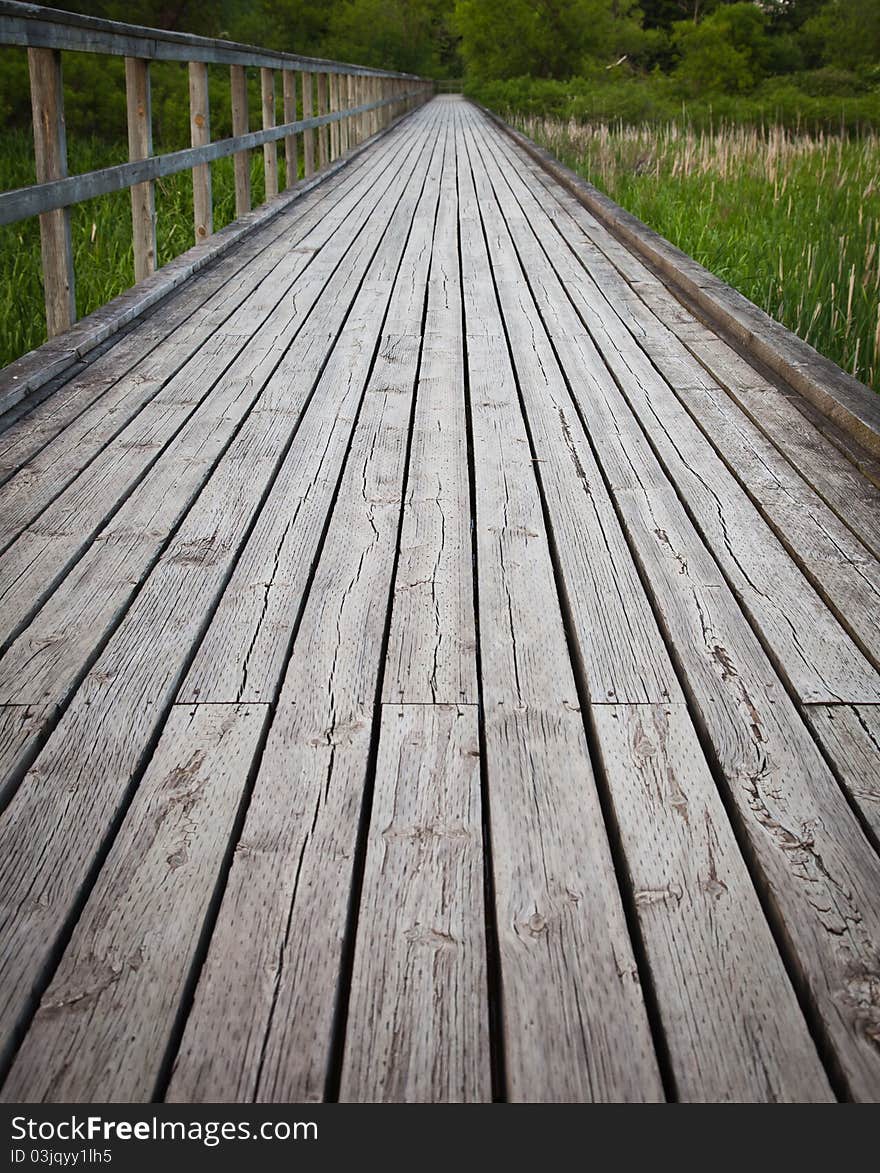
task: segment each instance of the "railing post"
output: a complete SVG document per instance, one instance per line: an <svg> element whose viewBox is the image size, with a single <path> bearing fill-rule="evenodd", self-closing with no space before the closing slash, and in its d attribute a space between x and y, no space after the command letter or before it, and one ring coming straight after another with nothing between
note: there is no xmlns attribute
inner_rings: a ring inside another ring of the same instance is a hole
<svg viewBox="0 0 880 1173"><path fill-rule="evenodd" d="M356 105L362 105L365 101L365 89L363 76L357 76L355 80L356 84ZM357 141L360 143L366 138L365 127L365 115L361 113L357 115L356 128Z"/></svg>
<svg viewBox="0 0 880 1173"><path fill-rule="evenodd" d="M316 79L317 87L317 113L319 117L328 113L328 75L319 72ZM328 128L326 124L318 128L318 166L319 170L328 164Z"/></svg>
<svg viewBox="0 0 880 1173"><path fill-rule="evenodd" d="M302 104L303 120L314 117L313 76L312 72L304 71L302 75ZM303 134L303 149L304 171L305 178L313 175L315 170L315 130L306 130Z"/></svg>
<svg viewBox="0 0 880 1173"><path fill-rule="evenodd" d="M52 49L28 48L37 183L63 178L67 175L67 156L60 52ZM47 333L50 338L68 329L76 319L75 288L69 209L65 207L39 215Z"/></svg>
<svg viewBox="0 0 880 1173"><path fill-rule="evenodd" d="M346 123L347 147L349 150L357 144L357 135L356 118L349 113ZM347 74L346 82L347 107L350 111L356 104L355 76L352 74Z"/></svg>
<svg viewBox="0 0 880 1173"><path fill-rule="evenodd" d="M329 74L330 104L330 112L334 113L340 111L339 74ZM330 123L331 149L331 161L339 157L341 152L340 121Z"/></svg>
<svg viewBox="0 0 880 1173"><path fill-rule="evenodd" d="M275 127L275 90L274 71L269 68L261 68L261 88L263 129L271 129ZM273 141L263 145L266 200L278 195L277 153L277 143Z"/></svg>
<svg viewBox="0 0 880 1173"><path fill-rule="evenodd" d="M230 68L232 128L234 138L249 132L248 96L246 72L244 66L233 64ZM236 217L239 218L251 211L250 160L248 151L239 151L234 154L234 172Z"/></svg>
<svg viewBox="0 0 880 1173"><path fill-rule="evenodd" d="M283 106L283 117L285 123L295 122L297 117L296 74L293 70L285 69L282 74ZM297 135L285 136L286 187L290 188L298 181Z"/></svg>
<svg viewBox="0 0 880 1173"><path fill-rule="evenodd" d="M125 68L129 161L147 159L153 154L149 62L145 59L125 57ZM130 192L135 283L143 281L155 271L157 247L154 185L152 181L133 185Z"/></svg>
<svg viewBox="0 0 880 1173"><path fill-rule="evenodd" d="M348 115L339 121L339 145L340 155L346 154L349 148L349 138ZM348 75L340 74L338 77L339 110L344 113L348 108L347 85Z"/></svg>
<svg viewBox="0 0 880 1173"><path fill-rule="evenodd" d="M207 63L192 61L189 65L189 87L191 134L192 147L205 146L210 142L208 75ZM196 164L192 171L195 233L196 243L202 243L213 231L212 193L210 163Z"/></svg>

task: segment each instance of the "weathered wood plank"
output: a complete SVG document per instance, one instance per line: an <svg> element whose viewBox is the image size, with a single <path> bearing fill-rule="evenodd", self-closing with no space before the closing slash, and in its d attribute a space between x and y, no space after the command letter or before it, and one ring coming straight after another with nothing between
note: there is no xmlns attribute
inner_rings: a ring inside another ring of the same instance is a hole
<svg viewBox="0 0 880 1173"><path fill-rule="evenodd" d="M76 1101L146 1102L153 1096L209 910L224 876L224 863L246 791L246 782L268 714L267 706L214 706L174 707L120 831L1 1092L5 1102Z"/></svg>
<svg viewBox="0 0 880 1173"><path fill-rule="evenodd" d="M504 360L503 324L497 304L492 319L477 318L478 333L471 333L471 290L492 285L484 242L473 235L463 240L463 284L473 436L480 641L493 873L500 954L505 1063L510 1097L515 1100L656 1100L663 1094L638 976L590 761L529 446L510 362ZM474 222L478 211L470 180L459 175L464 215ZM463 143L459 140L459 170L469 166ZM457 266L449 283L454 293L459 285Z"/></svg>
<svg viewBox="0 0 880 1173"><path fill-rule="evenodd" d="M66 427L134 367L137 360L150 356L149 365L151 372L162 355L151 353L183 324L193 339L193 351L236 309L246 294L252 292L286 255L301 244L301 235L288 235L309 215L305 228L313 228L322 215L332 215L338 203L345 201L356 183L361 196L365 199L391 153L401 148L418 127L412 124L399 130L399 134L356 161L350 170L336 175L239 246L162 303L162 315L155 314L112 347L108 353L53 394L50 403L43 403L0 435L0 464L5 480ZM117 392L126 402L137 402L143 380L140 376ZM25 497L33 507L27 516L35 516L46 500L33 501L38 485L32 483ZM5 522L10 513L7 501L0 513L0 523ZM8 542L11 530L7 521L2 537ZM119 417L119 403L103 400L116 408L114 418ZM53 471L58 472L57 451L52 459ZM167 344L177 348L179 335ZM204 306L202 317L194 316ZM94 426L83 420L83 426Z"/></svg>
<svg viewBox="0 0 880 1173"><path fill-rule="evenodd" d="M37 183L42 183L67 177L67 155L61 58L60 52L47 48L28 48L28 58ZM62 333L70 327L76 319L75 283L69 209L61 208L40 214L41 249L47 332L50 339Z"/></svg>
<svg viewBox="0 0 880 1173"><path fill-rule="evenodd" d="M292 463L263 512L189 672L181 696L181 700L268 699L274 692L288 652L316 548L320 540L335 479L311 480L311 462ZM418 339L399 332L401 306L413 307L399 292L417 299L424 296L425 271L430 253L421 254L412 235L396 276L399 254L387 249L376 259L352 316L323 373L316 394L318 398L336 404L340 392L346 395L340 419L330 423L319 414L304 449L327 455L344 440L338 424L348 422L356 397L366 382L402 396L410 396L419 353ZM377 349L363 342L387 314ZM401 224L413 213L409 199L398 208L394 219ZM415 230L430 241L431 211ZM440 154L431 161L430 177L436 181ZM296 503L292 517L290 502Z"/></svg>
<svg viewBox="0 0 880 1173"><path fill-rule="evenodd" d="M6 632L13 631L40 599L45 597L71 563L166 446L209 395L212 384L220 377L234 378L236 361L249 377L254 366L248 352L260 347L260 339L269 339L284 351L317 299L325 294L324 286L350 247L351 237L333 230L358 206L354 195L318 218L313 231L314 246L324 249L314 253L310 247L288 253L234 321L213 330L212 336L170 380L159 379L160 387L138 415L119 432L111 425L112 440L80 474L75 476L80 456L60 439L62 456L49 463L51 447L41 457L47 469L44 488L50 490L55 478L70 467L71 483L0 559L0 567L6 568L6 588L2 593ZM28 510L41 485L26 477L15 479L0 490L0 498L16 492L23 495L23 505ZM371 192L377 200L399 174L396 167ZM86 447L93 450L96 434L92 429L85 433ZM298 298L289 301L283 296L298 281ZM127 413L131 406L124 396L121 408ZM201 314L196 328L208 329ZM268 370L274 365L270 353L265 357ZM361 256L366 245L361 241L355 255ZM406 166L407 152L397 166Z"/></svg>
<svg viewBox="0 0 880 1173"><path fill-rule="evenodd" d="M222 384L189 421L152 473L87 551L0 664L0 691L50 696L61 703L86 667L96 643L124 612L138 582L146 573L255 402L255 418L246 424L257 435L264 419L281 427L295 417L322 372L337 329L325 316L342 320L376 238L383 232L381 220L349 253L338 268L335 257L311 274L311 284L299 285L302 312L317 304L318 308L302 329L289 319L289 307L281 307L225 374ZM309 494L310 478L318 476L307 458L286 467L276 487L279 502L289 501L287 482L294 466L300 476L297 498L304 497L303 522L328 507L330 485L319 478L323 493ZM336 346L322 377L332 385L354 389L353 372L362 349L358 327L350 322L349 344ZM314 423L306 416L301 437L306 452L328 459L332 454L324 420ZM295 360L278 366L277 353L296 336ZM368 329L376 313L365 308L361 328ZM267 446L274 438L275 426L265 427ZM277 541L261 554L264 561L277 546ZM336 248L345 251L345 241L339 240Z"/></svg>
<svg viewBox="0 0 880 1173"><path fill-rule="evenodd" d="M331 1057L331 1038L358 832L362 810L402 496L406 448L418 354L414 346L395 372L378 365L368 384L335 507L285 675L277 709L226 892L175 1067L169 1094L172 1100L289 1099L309 1101L322 1098ZM203 1040L213 1034L218 1012L238 1024L222 1046L207 1053ZM244 937L255 941L231 982L225 960ZM423 300L428 258L413 247L408 261L422 269ZM325 418L339 413L321 400ZM425 197L436 200L436 188Z"/></svg>
<svg viewBox="0 0 880 1173"><path fill-rule="evenodd" d="M783 545L866 655L871 657L880 611L880 564L700 364L673 332L650 312L631 287L590 242L576 222L546 200L539 204L583 267L580 272L556 248L557 269L580 310L594 325L595 336L606 355L620 354L616 372L622 384L635 392L627 397L642 420L656 415L665 451L669 452L668 434L676 450L671 460L686 460L693 479L717 488L719 465L703 441L708 440ZM504 172L527 215L546 190L521 167ZM670 396L638 355L642 347L699 429L683 421ZM774 570L772 578L788 619L798 628L797 607L790 604ZM759 565L779 566L778 546L775 560L759 549L749 550ZM651 298L671 295L654 281L648 285ZM727 523L740 512L718 503ZM505 165L515 161L509 149L496 152ZM747 526L750 544L760 535L760 526ZM689 326L678 328L710 333L693 318ZM636 389L649 387L650 408ZM559 197L567 210L576 200ZM835 463L853 470L838 456ZM624 326L633 342L620 332Z"/></svg>
<svg viewBox="0 0 880 1173"><path fill-rule="evenodd" d="M247 80L244 67L233 65L230 69L232 130L235 137L248 133L249 125ZM250 155L248 151L239 151L234 156L234 175L236 216L240 217L247 214L251 209L250 168ZM285 79L289 76L285 72Z"/></svg>
<svg viewBox="0 0 880 1173"><path fill-rule="evenodd" d="M450 296L449 289L458 287L457 234L457 202L452 165L443 176L434 234L434 244L410 460L383 693L384 703L477 703L468 463L460 299ZM409 309L410 329L422 330Z"/></svg>
<svg viewBox="0 0 880 1173"><path fill-rule="evenodd" d="M17 779L36 747L39 732L50 715L43 706L16 705L0 706L0 807L4 806L9 797L9 790L5 783L6 779L13 778Z"/></svg>
<svg viewBox="0 0 880 1173"><path fill-rule="evenodd" d="M133 782L138 778L144 754L172 702L194 648L230 576L238 554L284 458L301 458L291 445L302 407L279 386L262 411L251 413L82 684L0 822L0 906L5 947L0 962L0 1025L6 1050L29 1015L59 936L86 888L95 859ZM401 192L407 188L408 169L395 180Z"/></svg>
<svg viewBox="0 0 880 1173"><path fill-rule="evenodd" d="M806 718L856 807L875 836L875 841L880 842L880 706L843 705L839 706L809 706L806 710Z"/></svg>
<svg viewBox="0 0 880 1173"><path fill-rule="evenodd" d="M677 371L684 387L718 383L842 520L876 555L880 557L880 493L798 408L802 396L795 392L784 393L746 362L741 356L680 304L672 293L570 194L559 187L535 162L517 153L517 173L530 178L544 194L542 204L578 255L585 255L577 235L571 231L574 224L590 245L588 269L602 275L601 288L614 288L614 305L635 335L643 334L659 368L665 373ZM559 216L557 204L565 211Z"/></svg>
<svg viewBox="0 0 880 1173"><path fill-rule="evenodd" d="M834 1098L767 923L684 705L597 705L592 714L628 868L628 876L658 999L659 1011L679 1099L688 1102L826 1102Z"/></svg>
<svg viewBox="0 0 880 1173"><path fill-rule="evenodd" d="M504 174L488 149L487 164L508 223L529 225L519 236L520 255L530 270L549 263L560 280L552 295L536 285L541 312L558 319L566 333L589 323L589 337L559 344L581 365L590 364L591 404L598 393L609 402L616 429L625 431L629 448L649 447L658 457L741 604L747 609L771 654L799 697L806 702L860 701L869 703L880 700L880 677L803 574L734 477L627 330L557 233L552 231L540 205L514 173ZM557 305L556 293L562 288L571 301ZM877 606L869 599L868 607L876 616Z"/></svg>
<svg viewBox="0 0 880 1173"><path fill-rule="evenodd" d="M207 65L196 62L189 62L189 88L191 143L194 148L207 146L210 142L209 98ZM195 240L198 244L213 233L213 213L210 163L198 163L192 170Z"/></svg>
<svg viewBox="0 0 880 1173"><path fill-rule="evenodd" d="M383 708L371 824L359 920L340 1099L357 1102L486 1102L491 1100L484 920L478 718L476 707L409 705Z"/></svg>
<svg viewBox="0 0 880 1173"><path fill-rule="evenodd" d="M337 113L340 109L340 96L339 75L335 73L328 74L329 106L330 113ZM340 134L341 123L337 121L330 124L330 162L339 157L341 150Z"/></svg>
<svg viewBox="0 0 880 1173"><path fill-rule="evenodd" d="M880 1021L880 1007L867 991L877 984L880 917L872 894L880 884L880 864L732 595L706 551L654 457L631 435L620 406L613 407L606 379L599 379L578 318L569 314L567 297L547 259L529 250L528 283L541 300L547 328L564 363L571 387L592 435L601 440L596 451L686 685L689 701L714 750L741 835L764 887L768 906L784 938L803 994L820 1023L855 1099L875 1099L880 1081L880 1058L871 1040ZM514 219L509 227L524 250L529 236Z"/></svg>
<svg viewBox="0 0 880 1173"><path fill-rule="evenodd" d="M584 561L593 569L604 559L607 565L602 577L587 579L569 551L588 544L590 526L571 521L550 496L550 517L560 563L572 569L564 578L582 665L593 667L597 617L605 608L604 624L618 627L617 610L636 619L639 644L677 703L673 705L605 705L610 690L596 688L592 716L630 877L653 877L635 885L635 911L642 931L678 1095L685 1099L762 1100L829 1097L827 1083L718 796L651 615L634 575L611 508L606 504L605 537ZM538 476L544 486L572 464L571 451L578 452L572 499L593 511L606 495L573 411L560 419L562 381L535 317L515 299L508 269L499 268L496 280L507 274L502 301L527 415L539 451ZM476 452L485 453L486 468L504 467L506 485L519 488L531 477L528 446L508 436L492 445L480 422L500 412L506 380L499 370L505 343L468 331ZM486 633L482 600L491 608L491 594L483 588L483 568L493 564L491 553L481 541L478 552L484 673L489 693L510 671L498 657L499 640ZM493 280L484 260L485 244L463 219L462 254L470 284L480 290ZM499 565L525 577L519 594L545 602L553 590L536 575L529 558L515 547L506 551ZM531 659L547 652L547 635L538 636L526 613L517 683L533 671ZM533 545L543 525L539 514L516 525L513 512L510 529ZM491 215L492 192L478 176L479 208L490 219L493 244L501 234ZM478 482L478 536L480 507L492 508L493 494ZM553 693L553 684L539 679L532 704ZM564 651L549 655L549 672L555 681ZM712 876L722 878L708 900L706 887ZM632 748L625 738L641 728ZM661 904L664 889L678 895ZM480 353L489 361L475 369ZM657 905L645 895L656 889ZM653 742L640 723L654 730Z"/></svg>
<svg viewBox="0 0 880 1173"><path fill-rule="evenodd" d="M125 58L125 66L129 157L132 161L147 158L153 154L151 96L148 60ZM155 199L153 184L149 182L131 187L134 266L135 283L144 280L155 271L157 260Z"/></svg>
<svg viewBox="0 0 880 1173"><path fill-rule="evenodd" d="M469 350L483 355L472 391L474 410L484 400L487 409L495 402L494 387L509 382L507 348L509 339L536 456L536 466L552 520L555 548L567 603L583 632L582 667L592 702L661 702L679 697L679 687L625 539L546 332L535 321L534 303L518 270L509 239L484 171L476 166L463 172L459 184L466 196L461 213L462 254L466 267L466 322ZM486 217L494 248L487 259L481 217ZM501 295L502 322L493 287L493 278Z"/></svg>

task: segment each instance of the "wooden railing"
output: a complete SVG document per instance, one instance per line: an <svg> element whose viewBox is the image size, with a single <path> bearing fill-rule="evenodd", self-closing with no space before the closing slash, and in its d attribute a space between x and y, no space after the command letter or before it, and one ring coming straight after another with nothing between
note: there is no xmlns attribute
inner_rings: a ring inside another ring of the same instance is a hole
<svg viewBox="0 0 880 1173"><path fill-rule="evenodd" d="M157 254L154 180L185 170L192 170L195 242L200 243L213 233L211 162L234 155L236 216L241 217L251 210L249 151L262 146L267 201L278 194L277 145L283 138L288 188L297 182L300 159L307 178L432 95L432 81L414 76L291 54L197 36L129 25L6 0L0 0L0 44L26 47L28 52L37 184L0 194L0 226L39 215L48 336L53 337L68 329L77 319L69 208L74 204L111 192L130 188L135 281L142 281L155 271ZM128 163L72 176L68 174L61 55L64 49L124 57L129 156ZM188 62L191 149L153 155L149 64L154 61ZM211 142L208 85L208 64L229 65L233 137ZM263 130L249 132L246 69L260 69ZM277 119L276 71L282 75L282 117Z"/></svg>

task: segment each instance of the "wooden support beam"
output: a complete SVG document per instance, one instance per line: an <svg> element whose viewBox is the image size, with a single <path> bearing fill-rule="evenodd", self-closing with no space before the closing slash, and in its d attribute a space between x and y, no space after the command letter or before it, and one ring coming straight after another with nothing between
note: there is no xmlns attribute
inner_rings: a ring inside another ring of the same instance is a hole
<svg viewBox="0 0 880 1173"><path fill-rule="evenodd" d="M60 52L52 49L28 48L37 183L63 178L67 175L67 156ZM68 329L76 319L75 286L69 208L63 208L40 215L41 253L48 337L53 337Z"/></svg>
<svg viewBox="0 0 880 1173"><path fill-rule="evenodd" d="M206 146L210 141L208 74L207 64L199 62L189 62L189 84L191 143L193 147ZM196 243L200 243L213 233L212 189L210 163L196 165L192 168L195 236Z"/></svg>
<svg viewBox="0 0 880 1173"><path fill-rule="evenodd" d="M356 80L352 75L346 75L345 79L348 109L352 109L357 103ZM358 143L357 130L357 117L350 115L346 122L349 149L354 147Z"/></svg>
<svg viewBox="0 0 880 1173"><path fill-rule="evenodd" d="M231 91L231 105L233 137L249 133L248 101L246 72L244 66L234 65L230 67ZM236 217L239 218L247 214L251 209L250 168L250 151L241 151L234 154L235 195Z"/></svg>
<svg viewBox="0 0 880 1173"><path fill-rule="evenodd" d="M284 70L282 74L283 84L283 116L285 124L296 121L297 115L296 72L291 70ZM298 181L298 161L297 136L293 134L285 137L286 188L292 187Z"/></svg>
<svg viewBox="0 0 880 1173"><path fill-rule="evenodd" d="M329 107L331 114L339 111L339 79L337 74L328 74L329 86ZM332 161L339 157L340 151L340 122L332 122L330 126L330 160Z"/></svg>
<svg viewBox="0 0 880 1173"><path fill-rule="evenodd" d="M303 134L303 150L304 174L306 178L313 176L315 169L315 130L306 130ZM302 115L304 120L314 116L313 74L304 72L302 76Z"/></svg>
<svg viewBox="0 0 880 1173"><path fill-rule="evenodd" d="M261 68L261 87L263 130L275 128L275 93L274 70L266 68ZM263 148L265 181L265 192L267 200L278 195L277 152L277 146L276 141L265 143Z"/></svg>
<svg viewBox="0 0 880 1173"><path fill-rule="evenodd" d="M317 101L317 115L321 116L328 113L328 74L318 74L316 79ZM325 167L329 160L329 143L328 128L326 125L318 128L317 136L318 140L318 169Z"/></svg>
<svg viewBox="0 0 880 1173"><path fill-rule="evenodd" d="M129 161L135 161L147 158L153 155L149 63L146 59L125 57L125 67ZM157 254L154 182L148 181L131 187L132 230L135 284L143 281L155 271Z"/></svg>
<svg viewBox="0 0 880 1173"><path fill-rule="evenodd" d="M339 107L341 111L347 110L349 106L348 87L348 78L344 75L339 75L337 79L339 98ZM349 118L345 117L339 122L340 154L342 155L346 154L349 148Z"/></svg>

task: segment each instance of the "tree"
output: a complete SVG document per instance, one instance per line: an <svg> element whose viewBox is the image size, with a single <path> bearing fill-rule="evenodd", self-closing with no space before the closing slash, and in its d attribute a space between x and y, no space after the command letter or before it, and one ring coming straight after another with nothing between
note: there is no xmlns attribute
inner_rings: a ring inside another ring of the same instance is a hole
<svg viewBox="0 0 880 1173"><path fill-rule="evenodd" d="M616 48L628 52L634 37L641 30L637 0L457 0L454 18L455 26L461 37L461 52L469 75L485 79L525 76L566 79L579 74L589 62L613 62Z"/></svg>
<svg viewBox="0 0 880 1173"><path fill-rule="evenodd" d="M753 88L764 74L769 51L765 15L754 3L744 2L721 6L701 23L679 22L674 26L674 43L682 56L676 74L691 94L716 91L725 92L744 92Z"/></svg>
<svg viewBox="0 0 880 1173"><path fill-rule="evenodd" d="M809 48L825 62L849 70L863 66L880 66L880 5L874 0L829 0L817 14L806 21L803 27L803 36Z"/></svg>

